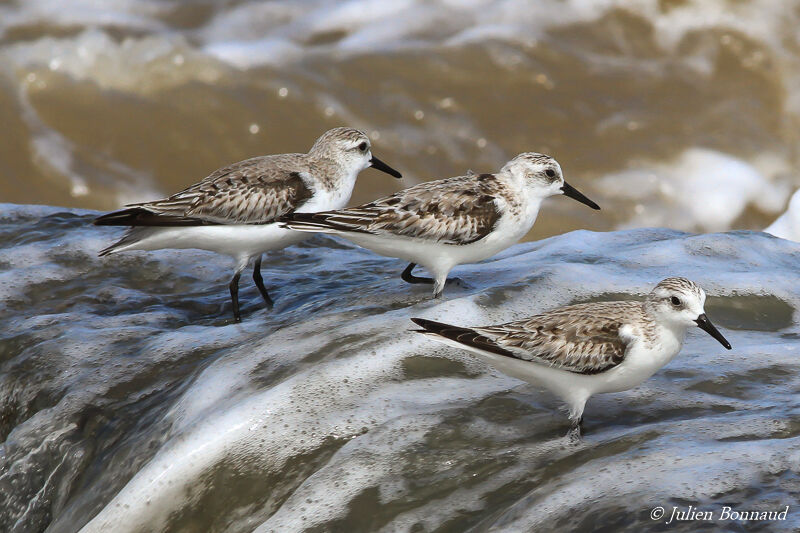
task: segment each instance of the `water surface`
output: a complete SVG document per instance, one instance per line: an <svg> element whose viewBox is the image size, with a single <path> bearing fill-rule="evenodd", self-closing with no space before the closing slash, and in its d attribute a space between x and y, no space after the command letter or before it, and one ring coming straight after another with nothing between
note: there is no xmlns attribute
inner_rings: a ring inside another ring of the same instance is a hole
<svg viewBox="0 0 800 533"><path fill-rule="evenodd" d="M653 507L771 509L795 505L800 491L800 440L798 326L800 245L752 231L697 235L660 228L601 233L582 231L515 246L487 262L455 269L466 285L447 287L444 301L429 300L428 288L401 282L402 262L377 256L340 241L320 237L269 255L262 269L277 306L266 312L255 287L242 283L242 324L232 324L227 284L233 264L226 258L199 251L138 252L100 259L95 253L120 231L88 225L95 213L54 208L2 205L0 211L0 436L0 525L11 531L165 531L463 531L592 530L599 525L628 532L651 528ZM611 298L640 298L667 275L684 275L700 283L709 294L707 311L735 348L729 352L700 330L690 332L681 355L647 382L632 391L593 397L586 406L584 439L577 444L564 437L569 426L562 405L546 393L495 371L465 354L408 332L411 315L474 325L515 319L569 303ZM794 508L785 522L755 528L797 530L800 520ZM662 525L665 530L695 531L694 523Z"/></svg>

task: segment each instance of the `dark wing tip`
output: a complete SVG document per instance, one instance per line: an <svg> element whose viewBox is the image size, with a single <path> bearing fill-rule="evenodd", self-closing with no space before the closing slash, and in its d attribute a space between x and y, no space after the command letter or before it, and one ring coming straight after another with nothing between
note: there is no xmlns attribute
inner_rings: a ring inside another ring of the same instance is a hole
<svg viewBox="0 0 800 533"><path fill-rule="evenodd" d="M131 223L136 220L137 216L143 212L144 210L140 208L130 208L116 211L102 215L94 219L93 224L99 226L107 226L132 225Z"/></svg>
<svg viewBox="0 0 800 533"><path fill-rule="evenodd" d="M325 228L329 226L326 223L326 217L321 213L289 213L277 219L277 221L283 227L289 229L302 229Z"/></svg>
<svg viewBox="0 0 800 533"><path fill-rule="evenodd" d="M280 222L310 222L315 221L315 217L316 213L288 213L276 219Z"/></svg>
<svg viewBox="0 0 800 533"><path fill-rule="evenodd" d="M444 329L456 327L450 325L426 319L413 317L409 319L419 326L423 328L422 332L441 333ZM418 331L417 329L412 331Z"/></svg>
<svg viewBox="0 0 800 533"><path fill-rule="evenodd" d="M368 230L357 226L353 224L349 224L340 220L345 216L340 216L340 212L336 211L326 211L315 213L293 213L286 216L286 219L281 221L285 228L303 231L310 231L329 230L345 232L366 233L371 233Z"/></svg>
<svg viewBox="0 0 800 533"><path fill-rule="evenodd" d="M494 341L472 329L463 327L456 326L421 318L410 318L411 321L423 328L423 330L411 330L423 333L431 333L457 342L465 346L476 348L496 354L514 358L518 358L516 355L496 344Z"/></svg>
<svg viewBox="0 0 800 533"><path fill-rule="evenodd" d="M145 226L168 227L214 225L219 225L216 222L190 217L171 215L162 215L148 210L141 207L133 207L109 213L96 218L93 222L94 225L101 226Z"/></svg>

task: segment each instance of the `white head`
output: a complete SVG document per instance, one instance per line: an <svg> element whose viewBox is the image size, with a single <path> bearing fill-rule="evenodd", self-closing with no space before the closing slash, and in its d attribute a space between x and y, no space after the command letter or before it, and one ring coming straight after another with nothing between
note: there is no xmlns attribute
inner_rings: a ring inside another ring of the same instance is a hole
<svg viewBox="0 0 800 533"><path fill-rule="evenodd" d="M553 158L544 154L529 152L520 154L506 164L500 171L511 175L515 179L521 181L530 193L540 198L544 198L555 195L563 194L576 200L596 210L601 209L598 205L564 181L560 164Z"/></svg>
<svg viewBox="0 0 800 533"><path fill-rule="evenodd" d="M348 173L357 173L371 166L397 178L402 178L401 174L372 155L370 139L361 131L353 128L340 127L329 130L320 136L309 151L309 155L317 159L328 159L345 168Z"/></svg>
<svg viewBox="0 0 800 533"><path fill-rule="evenodd" d="M729 343L707 318L704 308L706 296L702 288L695 283L685 278L679 277L670 277L659 282L649 295L645 303L646 310L659 322L675 328L684 330L691 326L698 326L717 340L728 349L732 349Z"/></svg>

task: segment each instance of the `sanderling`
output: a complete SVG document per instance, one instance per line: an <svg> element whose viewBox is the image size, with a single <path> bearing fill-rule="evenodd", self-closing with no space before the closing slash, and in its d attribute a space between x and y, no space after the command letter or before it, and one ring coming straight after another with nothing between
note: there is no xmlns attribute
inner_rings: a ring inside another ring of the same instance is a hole
<svg viewBox="0 0 800 533"><path fill-rule="evenodd" d="M402 274L402 279L410 283L434 283L433 296L440 296L450 270L456 265L483 260L519 241L530 229L535 221L542 201L551 195L564 194L598 210L597 205L564 181L560 165L551 156L535 153L523 153L511 160L496 174L472 174L422 183L384 198L356 207L318 213L295 213L286 217L286 227L300 231L319 232L340 235L363 247L385 256L400 258L411 262ZM434 275L433 279L414 276L411 272L418 263Z"/></svg>
<svg viewBox="0 0 800 533"><path fill-rule="evenodd" d="M235 320L239 322L238 284L241 273L251 259L255 258L253 278L268 307L273 306L260 272L262 252L280 249L303 240L307 235L280 227L275 222L278 218L296 211L316 211L344 207L349 200L358 173L371 166L400 179L399 173L372 155L370 141L364 133L355 129L342 127L327 131L316 141L307 154L284 154L255 157L218 169L200 182L165 199L130 205L125 209L101 216L93 222L97 225L132 226L121 240L99 252L101 256L128 250L153 250L165 248L198 248L233 256L237 262L235 273L229 285Z"/></svg>
<svg viewBox="0 0 800 533"><path fill-rule="evenodd" d="M674 358L680 350L688 327L697 325L730 350L731 345L709 320L704 311L705 293L697 284L684 278L672 277L660 282L643 302L624 301L576 304L521 320L498 325L478 327L460 327L419 318L410 319L424 329L415 330L443 343L467 350L478 355L486 362L509 375L549 390L568 404L573 430L579 433L585 404L589 397L597 393L618 392L638 386Z"/></svg>

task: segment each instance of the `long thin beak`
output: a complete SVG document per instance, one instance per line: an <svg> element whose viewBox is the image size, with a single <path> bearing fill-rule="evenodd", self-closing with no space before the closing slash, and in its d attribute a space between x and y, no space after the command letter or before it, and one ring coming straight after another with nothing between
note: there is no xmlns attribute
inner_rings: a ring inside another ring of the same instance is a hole
<svg viewBox="0 0 800 533"><path fill-rule="evenodd" d="M731 345L725 338L709 320L705 314L700 314L696 320L698 327L705 331L714 338L722 344L728 350L732 349Z"/></svg>
<svg viewBox="0 0 800 533"><path fill-rule="evenodd" d="M401 174L376 157L372 156L370 163L372 167L376 169L386 173L398 179L402 178Z"/></svg>
<svg viewBox="0 0 800 533"><path fill-rule="evenodd" d="M571 198L576 200L586 205L595 210L600 210L599 205L594 202L567 183L565 181L561 189L564 195Z"/></svg>

